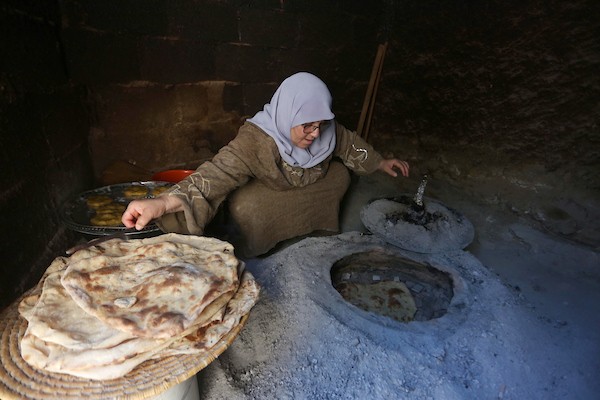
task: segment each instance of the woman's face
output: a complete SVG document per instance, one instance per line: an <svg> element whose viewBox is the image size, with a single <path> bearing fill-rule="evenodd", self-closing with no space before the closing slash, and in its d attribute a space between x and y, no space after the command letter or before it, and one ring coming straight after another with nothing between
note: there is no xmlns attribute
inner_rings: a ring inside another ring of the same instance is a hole
<svg viewBox="0 0 600 400"><path fill-rule="evenodd" d="M313 142L321 133L321 128L325 128L328 122L324 121L316 121L292 127L290 136L292 144L300 148L305 149L309 147Z"/></svg>

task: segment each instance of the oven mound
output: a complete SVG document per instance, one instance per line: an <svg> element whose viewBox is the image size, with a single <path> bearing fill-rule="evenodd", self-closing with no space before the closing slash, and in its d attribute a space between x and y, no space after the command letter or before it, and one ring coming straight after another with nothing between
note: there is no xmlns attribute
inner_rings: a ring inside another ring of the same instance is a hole
<svg viewBox="0 0 600 400"><path fill-rule="evenodd" d="M404 249L419 253L440 253L463 249L469 245L474 239L474 227L466 217L457 211L437 201L430 199L424 199L422 210L416 210L411 197L406 195L391 198L377 199L364 206L360 213L361 220L368 230L391 244Z"/></svg>
<svg viewBox="0 0 600 400"><path fill-rule="evenodd" d="M367 251L349 255L334 263L331 269L331 280L334 287L346 301L366 311L381 315L401 322L426 321L441 317L446 313L453 296L453 286L451 277L446 273L427 264L414 261L407 258L378 251Z"/></svg>

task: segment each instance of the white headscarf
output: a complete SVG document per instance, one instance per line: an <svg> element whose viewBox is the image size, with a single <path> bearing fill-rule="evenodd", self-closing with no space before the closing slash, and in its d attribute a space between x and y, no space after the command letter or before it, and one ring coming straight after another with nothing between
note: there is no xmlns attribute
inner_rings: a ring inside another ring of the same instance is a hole
<svg viewBox="0 0 600 400"><path fill-rule="evenodd" d="M319 135L307 149L302 149L293 145L290 136L292 127L312 122L332 120L335 116L331 111L332 97L325 83L311 73L301 72L293 75L284 80L273 95L270 103L265 104L264 108L248 121L258 126L275 140L282 158L290 165L305 168L309 168L318 164L328 157L333 151L336 143L335 124L330 122L323 131L319 131Z"/></svg>

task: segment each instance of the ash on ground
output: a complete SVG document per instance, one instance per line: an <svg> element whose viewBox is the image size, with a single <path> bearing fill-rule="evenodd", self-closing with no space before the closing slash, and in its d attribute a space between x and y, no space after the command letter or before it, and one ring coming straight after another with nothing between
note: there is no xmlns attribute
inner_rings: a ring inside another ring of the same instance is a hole
<svg viewBox="0 0 600 400"><path fill-rule="evenodd" d="M330 237L305 239L267 258L254 260L247 265L263 287L260 301L253 309L247 324L228 350L198 375L201 398L220 399L434 399L454 400L475 399L526 399L591 398L593 387L573 384L591 379L591 371L580 371L564 358L563 344L555 340L557 334L566 333L563 326L554 326L537 317L517 292L502 284L498 278L469 253L461 250L446 253L426 254L412 253L390 245L375 236L355 232ZM430 321L403 323L367 312L346 302L331 284L330 268L338 260L352 253L367 251L390 252L431 264L451 274L456 291L447 313L442 317Z"/></svg>

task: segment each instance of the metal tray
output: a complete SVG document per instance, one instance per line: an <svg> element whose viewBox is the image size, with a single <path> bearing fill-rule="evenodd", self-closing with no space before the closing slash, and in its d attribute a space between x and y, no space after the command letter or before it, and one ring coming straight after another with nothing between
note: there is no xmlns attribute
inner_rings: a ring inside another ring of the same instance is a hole
<svg viewBox="0 0 600 400"><path fill-rule="evenodd" d="M81 193L64 206L62 215L65 223L68 228L77 232L94 236L102 236L117 233L126 229L124 225L116 226L96 226L91 224L90 220L94 215L94 211L88 207L86 200L89 196L105 195L111 197L114 202L126 206L132 199L126 197L124 191L133 186L142 186L147 188L150 194L154 188L163 187L170 187L174 183L158 181L141 181L135 182L123 183L101 187ZM139 231L127 233L127 237L142 237L151 236L161 231L155 223L152 222ZM146 198L153 198L151 194Z"/></svg>

